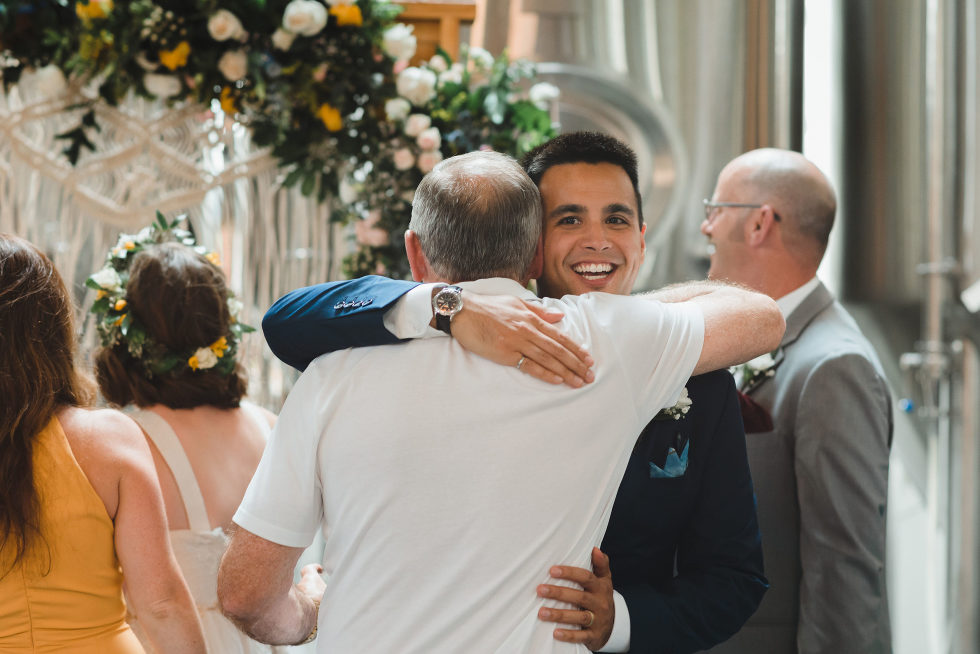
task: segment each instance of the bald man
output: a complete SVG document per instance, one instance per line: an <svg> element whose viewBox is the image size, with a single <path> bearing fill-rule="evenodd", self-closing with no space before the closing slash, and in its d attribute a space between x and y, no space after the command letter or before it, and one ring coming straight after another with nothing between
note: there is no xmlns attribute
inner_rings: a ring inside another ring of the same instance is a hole
<svg viewBox="0 0 980 654"><path fill-rule="evenodd" d="M766 572L772 586L754 616L735 637L711 651L729 653L810 653L824 652L866 654L892 651L885 583L885 524L888 462L892 433L891 399L878 358L859 327L816 276L835 217L836 201L832 186L820 170L797 152L762 148L737 157L722 170L711 200L705 200L705 219L700 228L712 247L709 278L740 283L775 298L788 325L771 369L745 370L741 389L773 416L774 430L746 435L750 467L756 490Z"/></svg>

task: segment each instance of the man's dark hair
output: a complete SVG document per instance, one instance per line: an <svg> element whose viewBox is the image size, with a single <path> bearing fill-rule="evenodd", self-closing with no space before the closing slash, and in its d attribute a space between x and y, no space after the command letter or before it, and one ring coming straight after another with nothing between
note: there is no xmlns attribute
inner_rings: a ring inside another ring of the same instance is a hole
<svg viewBox="0 0 980 654"><path fill-rule="evenodd" d="M637 208L639 224L643 225L642 201L638 187L637 157L634 151L622 141L603 133L587 131L579 131L560 135L528 152L521 160L521 164L535 185L540 185L541 178L551 167L564 164L585 163L591 164L608 163L622 168L629 178L633 187Z"/></svg>

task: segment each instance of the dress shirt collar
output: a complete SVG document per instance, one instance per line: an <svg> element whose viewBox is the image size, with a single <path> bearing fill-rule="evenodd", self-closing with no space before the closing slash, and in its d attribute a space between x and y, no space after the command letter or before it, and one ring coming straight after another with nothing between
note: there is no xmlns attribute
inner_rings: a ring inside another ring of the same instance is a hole
<svg viewBox="0 0 980 654"><path fill-rule="evenodd" d="M816 289L820 282L815 275L813 278L798 288L776 300L778 306L785 320L795 310L812 291Z"/></svg>
<svg viewBox="0 0 980 654"><path fill-rule="evenodd" d="M462 282L457 285L466 290L476 293L490 295L510 295L518 297L523 300L539 301L539 299L535 294L512 279L502 278L487 278L468 282Z"/></svg>

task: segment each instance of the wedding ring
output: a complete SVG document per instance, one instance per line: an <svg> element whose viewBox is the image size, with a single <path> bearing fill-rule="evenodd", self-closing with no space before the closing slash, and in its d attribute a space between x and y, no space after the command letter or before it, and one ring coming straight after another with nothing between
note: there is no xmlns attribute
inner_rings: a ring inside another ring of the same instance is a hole
<svg viewBox="0 0 980 654"><path fill-rule="evenodd" d="M587 623L583 625L586 629L587 628L591 627L594 621L595 616L593 612L589 610L585 610L587 611L585 612L589 614L589 619Z"/></svg>
<svg viewBox="0 0 980 654"><path fill-rule="evenodd" d="M522 365L524 364L526 360L526 356L522 355L520 359L516 365L517 370L521 370Z"/></svg>

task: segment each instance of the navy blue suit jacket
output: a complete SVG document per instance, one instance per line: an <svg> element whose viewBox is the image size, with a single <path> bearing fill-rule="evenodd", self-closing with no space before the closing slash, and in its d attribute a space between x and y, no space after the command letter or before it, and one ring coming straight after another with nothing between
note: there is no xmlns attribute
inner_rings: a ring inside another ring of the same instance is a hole
<svg viewBox="0 0 980 654"><path fill-rule="evenodd" d="M624 596L631 616L631 653L689 653L710 647L734 635L756 609L768 585L763 573L762 548L737 396L731 375L723 370L692 378L686 386L693 405L682 420L655 420L648 424L637 441L615 501L602 549L609 555L615 589ZM264 334L274 354L286 363L302 371L318 355L347 347L393 343L398 341L382 324L383 313L415 284L376 276L323 284L293 291L277 301L263 319Z"/></svg>

